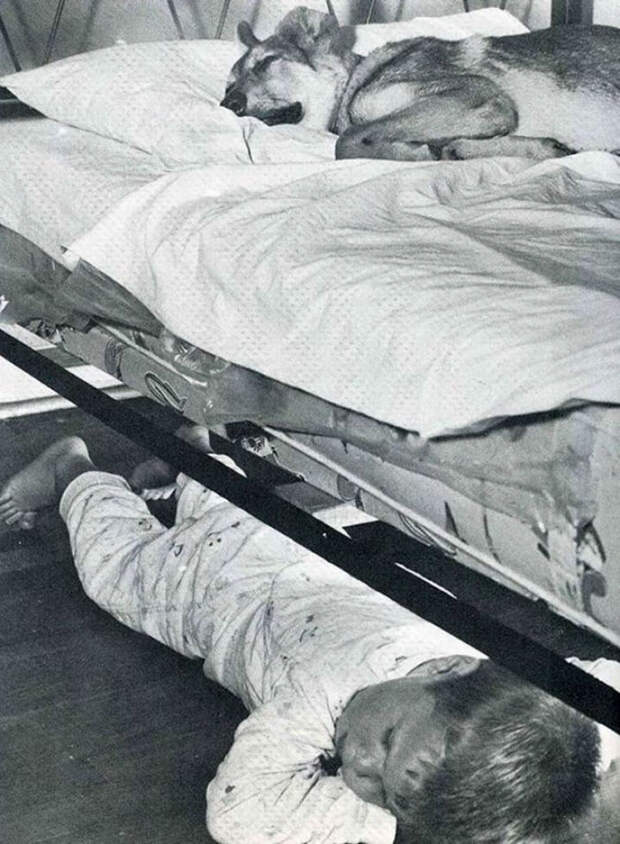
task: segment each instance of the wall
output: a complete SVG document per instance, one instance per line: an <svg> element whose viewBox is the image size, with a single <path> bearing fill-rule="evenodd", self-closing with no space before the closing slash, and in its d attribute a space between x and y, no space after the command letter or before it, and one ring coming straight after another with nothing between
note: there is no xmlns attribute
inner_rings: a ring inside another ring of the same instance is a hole
<svg viewBox="0 0 620 844"><path fill-rule="evenodd" d="M613 26L620 27L620 3L616 0L597 0L594 4L594 23L603 24Z"/></svg>
<svg viewBox="0 0 620 844"><path fill-rule="evenodd" d="M109 46L117 42L157 41L177 38L177 31L166 0L66 0L53 58L60 58L69 54ZM42 63L57 4L56 0L0 0L0 12L22 67L31 67ZM243 16L250 20L261 34L267 35L287 10L300 3L293 0L232 0L226 34L233 38L235 21ZM222 0L175 0L175 5L186 37L201 38L214 37ZM10 72L13 68L4 43L0 37L0 72ZM305 5L324 8L324 4L318 0L306 0Z"/></svg>
<svg viewBox="0 0 620 844"><path fill-rule="evenodd" d="M178 36L166 0L67 0L58 37L54 57L58 58L72 53L111 45L120 40L130 42L172 39ZM47 41L57 4L56 0L0 0L0 11L23 68L42 63ZM233 38L235 22L242 16L250 20L260 36L268 34L287 9L300 3L321 9L326 8L322 0L231 0L229 22L224 34ZM198 38L213 37L223 0L175 0L178 14L187 37ZM462 0L377 0L374 14L377 20L388 19L399 13L404 17L455 13L463 10ZM548 26L550 0L507 0L507 9L524 21L531 29ZM620 25L620 2L616 0L595 0L595 22ZM364 15L371 0L332 0L342 23L350 20L352 14ZM11 72L12 66L4 44L0 38L0 72ZM498 4L493 0L471 0L471 8L478 8Z"/></svg>

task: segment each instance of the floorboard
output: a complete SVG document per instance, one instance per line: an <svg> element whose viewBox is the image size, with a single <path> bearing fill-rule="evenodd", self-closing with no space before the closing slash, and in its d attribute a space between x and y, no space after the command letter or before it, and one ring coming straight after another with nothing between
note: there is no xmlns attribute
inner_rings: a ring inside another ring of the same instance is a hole
<svg viewBox="0 0 620 844"><path fill-rule="evenodd" d="M187 660L146 637L122 627L85 597L73 568L67 538L60 518L50 511L32 533L0 535L0 781L0 839L11 844L106 844L123 840L135 844L205 844L211 841L204 827L205 789L231 742L234 730L245 713L238 700L204 678L198 663ZM6 478L57 437L76 432L87 440L94 458L113 471L123 472L145 456L139 449L78 410L1 421L0 479Z"/></svg>

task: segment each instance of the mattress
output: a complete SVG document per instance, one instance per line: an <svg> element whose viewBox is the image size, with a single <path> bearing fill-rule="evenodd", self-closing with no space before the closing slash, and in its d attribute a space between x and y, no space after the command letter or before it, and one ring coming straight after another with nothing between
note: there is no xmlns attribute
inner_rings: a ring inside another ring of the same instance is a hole
<svg viewBox="0 0 620 844"><path fill-rule="evenodd" d="M198 423L217 428L235 421L252 421L259 429L239 439L240 444L319 490L397 528L421 542L519 592L544 601L560 614L617 644L620 640L617 602L620 595L620 531L615 512L620 489L620 407L598 405L517 419L481 433L429 441L338 407L199 350L165 332L158 338L117 326L98 324L86 332L64 327L61 334L65 349L105 370L129 386Z"/></svg>

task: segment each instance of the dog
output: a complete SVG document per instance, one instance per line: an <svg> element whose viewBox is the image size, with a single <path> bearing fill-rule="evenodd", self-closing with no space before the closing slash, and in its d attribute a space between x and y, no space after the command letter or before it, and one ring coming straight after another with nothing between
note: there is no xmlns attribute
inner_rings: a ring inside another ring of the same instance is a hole
<svg viewBox="0 0 620 844"><path fill-rule="evenodd" d="M602 26L562 26L519 35L495 37L472 36L458 42L422 37L385 44L363 58L353 53L354 29L339 26L335 16L298 6L283 19L272 36L259 41L246 21L238 25L238 38L247 49L232 68L221 105L240 115L254 116L268 124L296 123L337 133L336 158L385 158L401 160L478 158L493 155L515 155L544 160L582 150L620 151L620 29Z"/></svg>

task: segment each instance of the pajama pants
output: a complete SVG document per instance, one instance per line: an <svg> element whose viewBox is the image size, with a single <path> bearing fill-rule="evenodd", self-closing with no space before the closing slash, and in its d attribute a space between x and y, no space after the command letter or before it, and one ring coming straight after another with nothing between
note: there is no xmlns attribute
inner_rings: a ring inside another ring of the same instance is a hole
<svg viewBox="0 0 620 844"><path fill-rule="evenodd" d="M176 525L167 529L152 515L144 501L132 492L124 478L101 472L88 472L75 479L67 488L60 502L60 513L67 526L77 571L87 595L121 622L156 639L186 656L205 659L205 673L250 704L247 694L243 663L244 635L250 622L266 609L272 584L280 571L300 558L301 547L187 477L179 475Z"/></svg>

